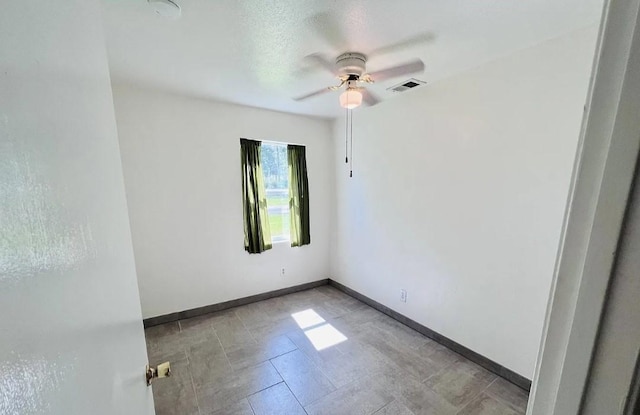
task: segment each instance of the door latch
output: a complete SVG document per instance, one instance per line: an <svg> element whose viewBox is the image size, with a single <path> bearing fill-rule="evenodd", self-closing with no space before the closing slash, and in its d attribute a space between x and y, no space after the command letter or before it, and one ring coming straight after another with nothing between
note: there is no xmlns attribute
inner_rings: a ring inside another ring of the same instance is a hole
<svg viewBox="0 0 640 415"><path fill-rule="evenodd" d="M165 362L161 364L154 368L147 364L146 366L145 375L146 381L148 386L150 386L155 378L159 378L170 377L171 373L170 362Z"/></svg>

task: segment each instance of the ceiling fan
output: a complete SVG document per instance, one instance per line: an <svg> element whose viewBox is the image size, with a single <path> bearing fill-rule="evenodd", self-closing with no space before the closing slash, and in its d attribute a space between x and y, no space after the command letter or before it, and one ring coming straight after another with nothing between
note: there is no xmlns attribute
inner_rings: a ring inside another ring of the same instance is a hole
<svg viewBox="0 0 640 415"><path fill-rule="evenodd" d="M300 101L304 100L333 91L344 89L340 97L340 103L342 107L352 109L362 104L363 100L369 106L377 104L380 100L362 85L368 84L423 71L425 65L419 58L406 63L370 73L366 72L367 55L357 52L347 52L338 56L335 61L335 65L331 64L327 59L318 54L308 56L339 79L340 83L293 99Z"/></svg>
<svg viewBox="0 0 640 415"><path fill-rule="evenodd" d="M350 27L348 20L348 12L337 15L327 12L321 12L309 17L306 21L331 47L335 51L353 50L340 54L334 61L321 54L315 53L304 58L315 66L328 71L339 80L339 84L332 86L295 98L296 102L304 100L333 91L344 90L340 96L340 103L342 107L350 109L357 107L363 102L370 106L377 104L381 100L367 89L365 85L393 78L424 71L424 64L421 60L417 59L392 67L372 72L366 70L367 57L383 55L415 47L433 41L435 37L432 32L421 32L399 40L394 43L364 51L360 48L352 48L348 46L354 39L344 29Z"/></svg>
<svg viewBox="0 0 640 415"><path fill-rule="evenodd" d="M333 62L323 54L315 53L304 57L316 66L329 72L339 80L338 84L321 89L293 99L299 101L312 98L333 91L343 90L340 96L340 105L346 109L345 136L345 163L351 163L349 177L353 176L353 117L351 109L358 107L363 102L370 106L375 105L381 101L375 94L365 88L365 85L393 78L424 71L425 65L421 60L415 59L396 66L371 72L366 71L367 56L376 56L393 53L420 45L434 40L435 36L429 32L421 32L384 46L367 50L365 55L360 47L354 44L356 38L347 35L342 29L349 26L348 22L344 21L346 13L335 16L328 12L323 12L312 16L305 21L336 51L353 50L340 54Z"/></svg>

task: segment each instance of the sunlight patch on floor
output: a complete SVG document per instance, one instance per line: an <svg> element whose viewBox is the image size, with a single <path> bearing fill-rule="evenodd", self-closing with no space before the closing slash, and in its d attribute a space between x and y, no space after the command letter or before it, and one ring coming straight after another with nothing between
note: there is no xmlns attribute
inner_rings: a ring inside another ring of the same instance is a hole
<svg viewBox="0 0 640 415"><path fill-rule="evenodd" d="M343 342L347 340L347 337L331 325L327 323L322 325L305 331L305 334L309 339L317 350L319 351Z"/></svg>
<svg viewBox="0 0 640 415"><path fill-rule="evenodd" d="M291 315L301 329L303 329L305 334L315 348L315 349L319 351L346 341L347 337L329 323L312 309L308 309L303 311L298 312Z"/></svg>
<svg viewBox="0 0 640 415"><path fill-rule="evenodd" d="M292 316L298 325L303 330L320 324L325 323L325 320L312 309L308 309L303 311L292 314Z"/></svg>

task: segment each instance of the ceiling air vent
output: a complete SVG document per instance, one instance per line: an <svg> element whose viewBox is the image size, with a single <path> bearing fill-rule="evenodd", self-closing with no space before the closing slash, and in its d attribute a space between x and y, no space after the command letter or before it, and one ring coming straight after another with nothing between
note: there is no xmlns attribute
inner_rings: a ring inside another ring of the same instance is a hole
<svg viewBox="0 0 640 415"><path fill-rule="evenodd" d="M426 84L426 82L413 78L410 79L405 81L400 84L398 84L387 89L388 90L395 92L403 92L410 89L418 87L418 86Z"/></svg>

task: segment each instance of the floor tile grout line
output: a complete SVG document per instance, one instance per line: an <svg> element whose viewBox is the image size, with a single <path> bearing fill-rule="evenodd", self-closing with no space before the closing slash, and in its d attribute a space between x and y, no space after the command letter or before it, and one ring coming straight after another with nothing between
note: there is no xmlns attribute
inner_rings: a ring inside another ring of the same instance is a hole
<svg viewBox="0 0 640 415"><path fill-rule="evenodd" d="M319 397L308 403L307 404L306 406L303 406L303 410L304 408L306 413L306 407L310 406L324 398L332 393L333 393L338 389L336 389L320 397Z"/></svg>
<svg viewBox="0 0 640 415"><path fill-rule="evenodd" d="M301 352L317 370L321 373L334 389L328 393L308 403L307 406L312 404L316 402L339 389L331 380L329 376L319 367L312 360L303 350L298 348L296 350ZM352 382L348 382L348 383L344 385L343 386L347 385ZM294 351L289 352L290 353ZM305 411L306 413L306 408Z"/></svg>
<svg viewBox="0 0 640 415"><path fill-rule="evenodd" d="M245 367L240 367L236 369L236 367L232 364L231 363L232 369L237 370L246 369L256 367L267 362L295 351L298 350L297 345L296 348L269 358L260 361L253 364L251 364Z"/></svg>
<svg viewBox="0 0 640 415"><path fill-rule="evenodd" d="M499 377L497 375L493 374L494 378L492 381L488 383L486 387L481 390L474 398L481 393L486 392L489 387L498 380Z"/></svg>
<svg viewBox="0 0 640 415"><path fill-rule="evenodd" d="M343 389L347 387L352 384L353 384L359 380L363 379L361 378L359 379L357 379L351 380L343 385L339 388L337 388L329 393L307 404L307 406L309 406L323 399L332 394L337 392L338 390Z"/></svg>
<svg viewBox="0 0 640 415"><path fill-rule="evenodd" d="M389 405L393 402L398 400L397 393L396 391L393 392L389 391L389 393L391 393L392 398L391 400L380 407L371 412L370 415L374 415ZM384 385L380 383L378 378L381 374L382 376L382 371L376 371L378 372L373 375L371 375L372 379L372 381L378 384L378 386L384 387ZM409 410L413 415L413 412L410 408Z"/></svg>
<svg viewBox="0 0 640 415"><path fill-rule="evenodd" d="M202 409L200 408L198 396L198 390L195 384L195 382L191 368L191 364L189 355L191 354L186 351L186 345L184 352L187 358L187 363L189 368L189 372L196 402L196 406L198 407L198 414L202 415ZM224 354L228 362L228 359L225 353L224 349L218 336L215 330L212 325L210 327ZM179 320L180 328L181 326L180 322Z"/></svg>
<svg viewBox="0 0 640 415"><path fill-rule="evenodd" d="M276 372L280 378L282 380L259 390L251 394L246 396L247 397L252 395L270 388L280 383L283 383L284 381L284 380L275 367L270 361L267 361Z"/></svg>
<svg viewBox="0 0 640 415"><path fill-rule="evenodd" d="M254 415L256 415L256 412L251 403L248 399L249 398L244 398L247 399L247 403L248 403L251 410L251 413Z"/></svg>
<svg viewBox="0 0 640 415"><path fill-rule="evenodd" d="M268 359L266 360L270 361L274 359L278 358L285 355L299 350L298 348L292 341L292 344L294 344L295 348L286 352L279 354Z"/></svg>
<svg viewBox="0 0 640 415"><path fill-rule="evenodd" d="M196 406L198 409L198 413L201 415L202 415L201 412L202 412L199 404L198 395L190 365L188 365L189 367L189 376L191 381L191 385L193 390Z"/></svg>
<svg viewBox="0 0 640 415"><path fill-rule="evenodd" d="M424 384L426 385L424 386L430 387L425 383L427 382L431 379L447 370L457 363L456 361L449 363L443 367L439 370L429 376L422 381L420 382Z"/></svg>
<svg viewBox="0 0 640 415"><path fill-rule="evenodd" d="M240 402L243 400L246 400L250 407L253 414L255 415L255 410L253 407L249 398L250 397L266 390L270 388L278 385L285 382L285 381L281 381L264 388L244 396L243 397L232 402L232 404L226 406L228 406ZM225 407L224 407L217 410L218 411L225 409Z"/></svg>
<svg viewBox="0 0 640 415"><path fill-rule="evenodd" d="M477 393L471 397L469 398L468 402L464 405L457 411L456 410L456 415L458 414L471 404L474 400L484 392L485 392L488 387L494 383L497 379L497 377L496 377L484 388Z"/></svg>
<svg viewBox="0 0 640 415"><path fill-rule="evenodd" d="M501 377L497 377L483 392L493 399L507 406L517 412L521 411L517 408L510 402L508 400L501 397L497 394L490 391L489 390L490 386L499 381ZM528 404L529 397L527 394L526 398L526 402ZM518 388L519 392L522 389ZM525 405L525 413L526 411L526 404Z"/></svg>
<svg viewBox="0 0 640 415"><path fill-rule="evenodd" d="M266 387L251 393L245 396L243 399L245 399L249 400L249 396L250 397L266 390L276 386L282 383L285 383L284 379L280 381Z"/></svg>
<svg viewBox="0 0 640 415"><path fill-rule="evenodd" d="M253 414L254 415L256 414L256 411L251 402L249 398L249 397L253 395L252 393L251 395L249 395L242 399L246 399L248 403ZM271 385L274 386L276 385ZM257 391L256 393L258 393Z"/></svg>
<svg viewBox="0 0 640 415"><path fill-rule="evenodd" d="M252 410L255 414L255 411L251 405L251 403L248 398L259 393L264 391L281 383L284 383L284 379L280 381L266 387L260 389L245 396L233 402L235 403L240 401L243 399L247 399L247 401L251 407ZM220 408L223 409L225 408Z"/></svg>
<svg viewBox="0 0 640 415"><path fill-rule="evenodd" d="M246 331L254 341L257 345L258 343L258 342L254 335L251 332L242 319L237 313L235 310L233 312L234 316L238 319Z"/></svg>
<svg viewBox="0 0 640 415"><path fill-rule="evenodd" d="M379 408L370 414L373 415L375 415L376 414L385 408L389 406L392 402L396 401L398 400L394 397L391 401L387 403L380 408Z"/></svg>
<svg viewBox="0 0 640 415"><path fill-rule="evenodd" d="M316 364L313 360L304 350L299 348L295 342L289 337L287 336L289 339L297 348L296 350L299 350L310 362L329 382L334 389L335 390L339 389L338 388L331 380L329 375L320 367ZM321 355L320 358L322 359ZM338 351L340 351L339 348Z"/></svg>
<svg viewBox="0 0 640 415"><path fill-rule="evenodd" d="M378 408L369 413L369 415L374 415L381 410L387 406L392 402L396 400L395 396L393 396L393 398L388 402L387 402Z"/></svg>
<svg viewBox="0 0 640 415"><path fill-rule="evenodd" d="M229 367L233 372L234 376L236 373L236 371L231 364L230 360L228 357L227 352L218 335L216 331L214 329L214 332L222 349L223 354L226 360Z"/></svg>
<svg viewBox="0 0 640 415"><path fill-rule="evenodd" d="M305 414L308 414L305 408L301 403L298 398L293 392L284 378L275 365L270 361L270 362L278 374L283 380L283 382L294 398L302 409Z"/></svg>

